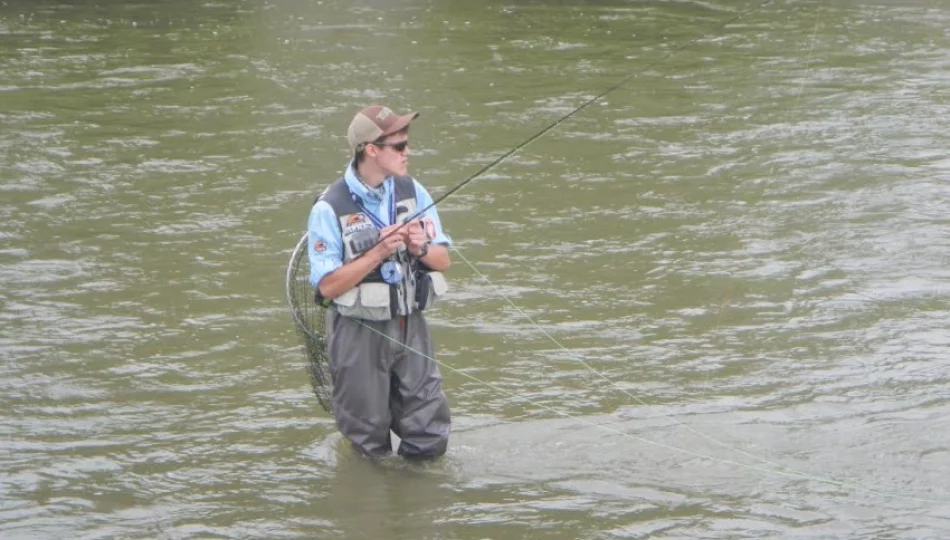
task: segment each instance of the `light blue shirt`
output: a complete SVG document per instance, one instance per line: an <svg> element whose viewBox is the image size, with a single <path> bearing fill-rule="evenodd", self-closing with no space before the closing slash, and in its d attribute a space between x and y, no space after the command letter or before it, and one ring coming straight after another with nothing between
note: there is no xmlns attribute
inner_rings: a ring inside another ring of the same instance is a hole
<svg viewBox="0 0 950 540"><path fill-rule="evenodd" d="M310 282L315 288L324 276L342 266L344 254L340 224L335 212L327 202L321 200L312 207L308 221L308 251L310 266ZM390 214L389 202L393 187L392 177L387 177L379 188L372 190L362 183L357 177L351 162L343 176L350 192L360 198L366 211L373 213L383 223L390 223ZM436 207L432 206L417 219L430 220L434 226L435 233L432 243L450 246L452 241L443 231ZM413 179L417 204L417 211L430 206L434 201L425 188L417 181Z"/></svg>

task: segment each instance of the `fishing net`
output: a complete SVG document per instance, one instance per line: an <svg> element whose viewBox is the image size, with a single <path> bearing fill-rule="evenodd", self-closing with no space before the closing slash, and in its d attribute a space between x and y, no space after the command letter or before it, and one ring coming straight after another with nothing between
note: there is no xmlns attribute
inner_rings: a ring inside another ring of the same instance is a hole
<svg viewBox="0 0 950 540"><path fill-rule="evenodd" d="M329 361L326 350L325 331L325 308L317 304L314 298L314 290L309 280L310 271L308 253L308 236L305 232L298 242L290 258L287 271L286 292L297 332L302 338L307 360L307 367L312 388L319 403L328 413L332 411L332 382L329 369Z"/></svg>

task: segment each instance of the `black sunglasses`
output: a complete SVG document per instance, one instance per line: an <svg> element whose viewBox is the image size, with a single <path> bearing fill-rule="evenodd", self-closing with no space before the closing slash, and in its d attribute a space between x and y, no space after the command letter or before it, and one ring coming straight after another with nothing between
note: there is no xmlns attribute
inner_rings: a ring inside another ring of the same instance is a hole
<svg viewBox="0 0 950 540"><path fill-rule="evenodd" d="M397 152L404 152L407 148L409 144L408 139L397 143L379 143L375 142L369 143L375 146L382 147L389 147L393 148Z"/></svg>

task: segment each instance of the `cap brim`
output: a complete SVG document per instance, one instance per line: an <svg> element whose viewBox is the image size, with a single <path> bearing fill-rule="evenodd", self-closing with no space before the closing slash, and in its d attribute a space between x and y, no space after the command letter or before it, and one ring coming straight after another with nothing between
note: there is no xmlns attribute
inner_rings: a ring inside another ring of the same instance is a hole
<svg viewBox="0 0 950 540"><path fill-rule="evenodd" d="M414 120L421 114L417 112L412 112L405 115L400 116L394 124L386 131L381 136L387 136L405 129Z"/></svg>

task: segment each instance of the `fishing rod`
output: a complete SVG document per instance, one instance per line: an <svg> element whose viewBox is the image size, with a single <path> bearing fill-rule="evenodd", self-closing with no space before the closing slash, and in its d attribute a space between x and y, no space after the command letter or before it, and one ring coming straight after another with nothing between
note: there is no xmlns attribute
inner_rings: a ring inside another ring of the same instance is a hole
<svg viewBox="0 0 950 540"><path fill-rule="evenodd" d="M331 409L330 394L331 379L327 369L328 359L324 350L325 338L319 329L323 326L323 311L325 304L314 305L312 288L305 278L301 279L301 268L307 264L308 233L304 232L291 254L287 270L285 293L295 321L295 327L304 339L309 358L311 381L319 402L328 413ZM418 219L425 213L510 157L553 130L562 123L626 84L649 69L659 65L706 36L708 32L679 45L662 57L648 63L555 120L534 134L481 168L437 198L433 202L402 221L399 226L377 240L374 247L390 236L397 233L406 225ZM741 11L731 18L716 27L716 31L774 2L774 0L763 0L752 7Z"/></svg>
<svg viewBox="0 0 950 540"><path fill-rule="evenodd" d="M491 170L513 155L556 128L562 123L601 99L620 88L649 69L661 64L676 54L703 38L705 34L693 38L675 48L664 56L647 64L643 67L614 84L557 119L466 178L437 198L430 204L409 217L397 228L378 240L377 244L398 231L407 224L417 219L430 209L460 190L480 176ZM775 0L764 0L753 7L740 12L732 18L718 26L717 30L726 26L772 3Z"/></svg>
<svg viewBox="0 0 950 540"><path fill-rule="evenodd" d="M506 296L500 293L503 299L559 347L597 376L632 399L697 436L760 464L756 464L704 454L673 445L655 441L573 415L485 381L416 350L374 329L370 330L417 354L424 356L455 373L502 393L560 416L570 418L606 431L647 444L691 456L758 472L812 481L887 498L935 504L941 502L936 499L911 495L869 487L853 482L839 480L831 477L818 475L786 466L766 458L750 453L696 429L653 406L615 383L583 359L570 351ZM556 121L520 145L486 166L445 194L427 208L431 207L531 142L537 139L580 110L621 86L633 77L628 77ZM806 70L811 58L817 34L820 6L816 11L815 24L806 58ZM453 248L466 264L489 285L496 288L457 248ZM650 65L656 65L700 38L695 38L685 45L679 47L662 59ZM740 17L766 5L773 0L768 0L755 8L744 12L723 25L729 24ZM804 87L804 80L799 88L794 108L798 107ZM776 172L772 169L770 177Z"/></svg>

